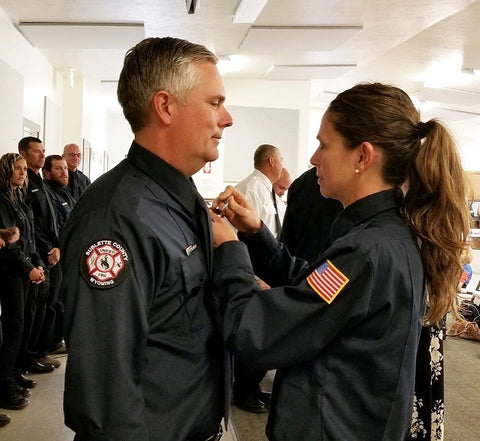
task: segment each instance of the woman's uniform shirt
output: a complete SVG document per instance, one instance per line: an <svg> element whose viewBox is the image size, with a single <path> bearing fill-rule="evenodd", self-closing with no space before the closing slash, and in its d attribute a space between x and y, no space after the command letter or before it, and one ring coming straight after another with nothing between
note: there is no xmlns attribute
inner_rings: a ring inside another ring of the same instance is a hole
<svg viewBox="0 0 480 441"><path fill-rule="evenodd" d="M227 344L235 355L254 369L277 369L274 385L267 430L268 439L276 441L348 441L363 440L388 441L403 440L410 426L415 372L415 360L424 301L424 280L421 256L415 239L400 215L393 191L383 191L360 200L345 209L332 226L332 244L310 268L305 262L291 257L285 247L274 240L265 227L245 241L249 248L240 242L227 242L216 249L214 287L218 296L218 306L224 317L224 332ZM269 290L258 292L254 279L255 273L273 287Z"/></svg>
<svg viewBox="0 0 480 441"><path fill-rule="evenodd" d="M23 275L28 275L32 269L38 266L45 266L37 251L35 243L33 213L30 207L26 204L19 201L14 203L8 198L6 194L0 194L0 228L7 228L17 226L20 231L20 239L14 244L10 244L5 246L2 253L0 253L0 261L1 267L8 271L13 268Z"/></svg>

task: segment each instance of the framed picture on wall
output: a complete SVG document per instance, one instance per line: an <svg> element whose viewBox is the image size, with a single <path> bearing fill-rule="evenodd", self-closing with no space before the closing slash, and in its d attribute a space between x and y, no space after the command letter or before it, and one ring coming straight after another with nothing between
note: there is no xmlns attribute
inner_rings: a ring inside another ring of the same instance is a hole
<svg viewBox="0 0 480 441"><path fill-rule="evenodd" d="M23 137L30 136L38 138L40 135L40 125L26 118L23 118Z"/></svg>
<svg viewBox="0 0 480 441"><path fill-rule="evenodd" d="M104 151L103 169L103 171L104 173L108 171L108 155L107 151Z"/></svg>
<svg viewBox="0 0 480 441"><path fill-rule="evenodd" d="M88 140L84 139L83 140L82 162L82 170L81 170L86 176L90 177L90 173L91 151L91 144Z"/></svg>

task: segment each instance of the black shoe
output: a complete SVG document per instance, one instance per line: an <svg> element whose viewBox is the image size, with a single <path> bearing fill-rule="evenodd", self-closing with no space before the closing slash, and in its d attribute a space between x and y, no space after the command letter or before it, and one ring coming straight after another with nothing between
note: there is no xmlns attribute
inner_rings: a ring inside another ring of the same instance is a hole
<svg viewBox="0 0 480 441"><path fill-rule="evenodd" d="M67 349L64 343L62 342L61 342L49 353L52 354L65 354L67 353Z"/></svg>
<svg viewBox="0 0 480 441"><path fill-rule="evenodd" d="M267 406L268 407L270 403L271 399L271 393L269 392L259 390L258 395L257 395L260 401L264 402Z"/></svg>
<svg viewBox="0 0 480 441"><path fill-rule="evenodd" d="M26 398L30 397L31 393L29 389L27 388L22 387L17 384L16 385L15 390L17 393L19 395Z"/></svg>
<svg viewBox="0 0 480 441"><path fill-rule="evenodd" d="M30 389L35 387L37 382L33 380L26 377L22 374L17 374L15 378L16 383L21 387Z"/></svg>
<svg viewBox="0 0 480 441"><path fill-rule="evenodd" d="M17 393L16 388L17 386L13 380L7 382L3 382L0 388L0 408L15 410L21 409L25 407L29 404L29 400L22 396Z"/></svg>
<svg viewBox="0 0 480 441"><path fill-rule="evenodd" d="M0 427L2 427L8 424L10 421L11 420L9 416L5 414L0 414Z"/></svg>
<svg viewBox="0 0 480 441"><path fill-rule="evenodd" d="M55 369L53 365L47 364L45 365L35 360L32 364L25 369L27 372L40 374L53 372L52 371Z"/></svg>
<svg viewBox="0 0 480 441"><path fill-rule="evenodd" d="M249 393L250 394L243 394L239 397L238 395L234 396L234 404L241 409L249 412L256 413L266 413L268 410L266 404L253 394Z"/></svg>

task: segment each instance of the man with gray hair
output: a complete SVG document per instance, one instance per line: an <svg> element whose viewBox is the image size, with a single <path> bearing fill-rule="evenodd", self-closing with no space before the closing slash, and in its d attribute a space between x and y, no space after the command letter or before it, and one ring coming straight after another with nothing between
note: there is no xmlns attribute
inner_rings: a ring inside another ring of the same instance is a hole
<svg viewBox="0 0 480 441"><path fill-rule="evenodd" d="M242 181L236 185L237 189L244 194L247 199L258 216L270 230L274 236L278 236L280 232L280 224L276 207L275 208L276 201L274 197L273 183L280 179L283 166L283 158L279 149L273 145L265 144L261 144L256 150L254 154L254 171Z"/></svg>
<svg viewBox="0 0 480 441"><path fill-rule="evenodd" d="M224 106L225 88L216 65L217 57L203 46L183 40L168 37L145 39L127 52L118 85L118 98L135 137L126 159L94 182L76 204L64 228L61 244L64 255L64 282L62 286L65 309L65 335L69 356L66 372L64 402L66 424L76 433L75 441L133 440L138 441L214 441L220 438L220 423L228 406L228 374L228 357L224 349L212 302L213 247L210 216L204 201L193 184L191 177L207 163L218 158L218 147L224 129L232 125L232 118Z"/></svg>
<svg viewBox="0 0 480 441"><path fill-rule="evenodd" d="M272 184L280 179L283 167L283 158L279 149L271 144L261 144L254 153L254 171L235 187L244 194L255 212L274 236L279 236L281 228L281 223L277 205L277 198ZM251 371L248 366L235 359L235 380L233 386L233 395L234 403L243 410L254 413L267 413L270 397L270 393L261 390L260 384L267 371ZM257 279L261 287L267 287L262 280Z"/></svg>
<svg viewBox="0 0 480 441"><path fill-rule="evenodd" d="M64 146L63 156L67 162L68 170L68 184L66 189L76 202L91 182L88 176L78 169L82 160L82 154L80 148L77 144L71 143Z"/></svg>

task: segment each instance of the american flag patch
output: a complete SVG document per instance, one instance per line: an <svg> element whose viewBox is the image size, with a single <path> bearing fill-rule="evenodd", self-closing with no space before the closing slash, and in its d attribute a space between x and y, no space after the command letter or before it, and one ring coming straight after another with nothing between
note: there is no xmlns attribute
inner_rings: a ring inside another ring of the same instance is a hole
<svg viewBox="0 0 480 441"><path fill-rule="evenodd" d="M341 272L328 260L318 267L307 277L307 281L314 291L324 300L329 304L331 303L344 287L348 283L349 279Z"/></svg>

